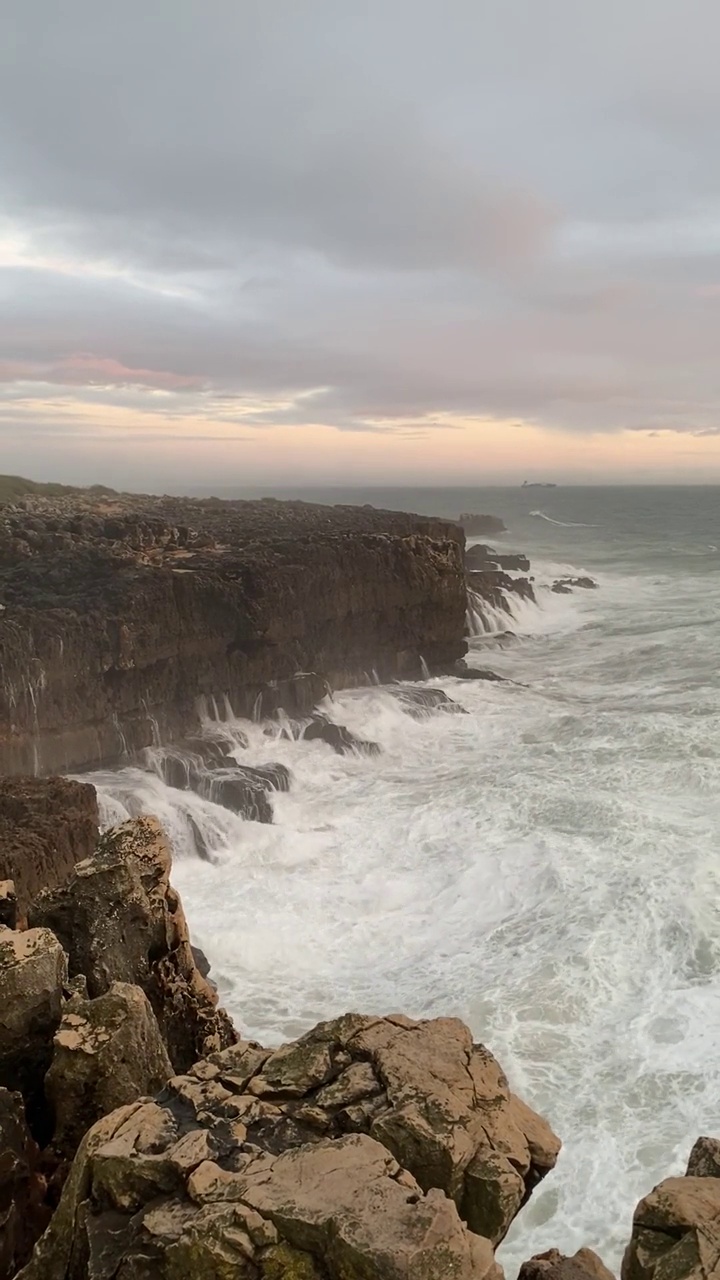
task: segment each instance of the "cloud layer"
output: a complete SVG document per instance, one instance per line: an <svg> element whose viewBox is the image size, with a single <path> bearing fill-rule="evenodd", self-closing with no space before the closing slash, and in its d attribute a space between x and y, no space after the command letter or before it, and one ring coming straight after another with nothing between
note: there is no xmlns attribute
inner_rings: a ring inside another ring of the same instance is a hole
<svg viewBox="0 0 720 1280"><path fill-rule="evenodd" d="M720 180L715 159L720 87L715 65L720 13L713 0L610 0L590 7L571 0L368 0L360 7L323 0L163 0L106 7L91 0L12 0L0 41L0 456L3 470L38 472L90 480L120 468L122 483L203 482L293 481L298 474L346 482L353 478L498 479L550 460L570 475L628 478L672 474L675 440L682 474L707 476L720 427Z"/></svg>

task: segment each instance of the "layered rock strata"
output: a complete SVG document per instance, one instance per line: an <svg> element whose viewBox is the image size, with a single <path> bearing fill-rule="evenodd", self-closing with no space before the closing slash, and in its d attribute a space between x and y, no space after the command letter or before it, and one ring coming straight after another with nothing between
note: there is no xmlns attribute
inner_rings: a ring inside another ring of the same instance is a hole
<svg viewBox="0 0 720 1280"><path fill-rule="evenodd" d="M6 773L68 771L113 761L148 746L187 734L196 723L198 697L227 698L238 715L270 714L282 706L292 715L308 714L329 688L362 682L374 671L384 680L421 675L423 660L431 670L447 670L463 655L465 600L462 529L449 522L364 508L326 508L300 503L199 501L88 494L54 499L37 497L3 508L0 524L0 770Z"/></svg>

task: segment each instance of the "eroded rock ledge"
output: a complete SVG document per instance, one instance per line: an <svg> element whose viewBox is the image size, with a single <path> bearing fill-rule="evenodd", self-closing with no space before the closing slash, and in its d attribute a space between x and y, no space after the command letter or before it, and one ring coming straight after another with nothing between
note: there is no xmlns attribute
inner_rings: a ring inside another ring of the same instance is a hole
<svg viewBox="0 0 720 1280"><path fill-rule="evenodd" d="M464 653L465 588L462 559L464 536L458 524L394 512L282 502L220 502L88 493L53 499L36 497L3 508L0 523L0 772L33 773L74 770L117 760L123 754L187 734L197 722L197 697L228 695L237 715L269 714L282 705L291 715L308 713L331 687L363 682L375 670L383 680L420 676L423 660L434 672L448 670Z"/></svg>

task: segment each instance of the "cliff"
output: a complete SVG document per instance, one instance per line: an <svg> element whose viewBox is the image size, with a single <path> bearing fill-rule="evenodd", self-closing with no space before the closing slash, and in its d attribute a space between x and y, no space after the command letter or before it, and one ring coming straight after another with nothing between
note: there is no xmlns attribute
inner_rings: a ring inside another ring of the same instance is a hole
<svg viewBox="0 0 720 1280"><path fill-rule="evenodd" d="M281 706L297 714L308 712L328 688L365 682L375 670L382 679L420 676L424 661L434 671L449 670L464 651L463 531L453 523L368 508L324 507L296 502L226 502L87 493L53 498L34 496L4 507L0 521L0 773L46 773L94 766L186 732L197 720L198 698L227 696L236 714L269 713Z"/></svg>

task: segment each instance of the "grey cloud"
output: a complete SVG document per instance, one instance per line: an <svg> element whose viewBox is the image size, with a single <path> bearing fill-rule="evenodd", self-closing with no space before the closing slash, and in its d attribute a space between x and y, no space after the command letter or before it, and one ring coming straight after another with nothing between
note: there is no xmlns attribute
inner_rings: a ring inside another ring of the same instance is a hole
<svg viewBox="0 0 720 1280"><path fill-rule="evenodd" d="M170 423L197 416L252 434L276 425L320 424L346 431L420 439L455 414L519 419L576 433L626 429L710 433L720 406L720 270L720 178L715 159L720 87L715 65L720 9L710 0L614 0L590 7L571 0L446 0L371 0L354 7L327 0L192 0L100 5L94 0L11 0L0 21L0 315L0 404L29 397L28 383L54 402L55 422L71 423L70 399L162 415ZM1 268L3 236L21 244L16 265Z"/></svg>

